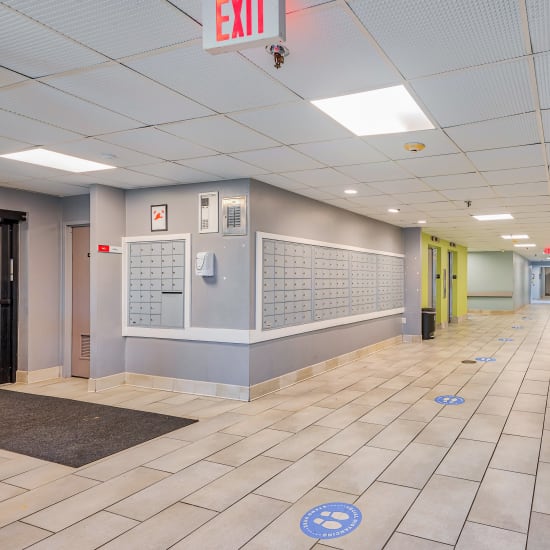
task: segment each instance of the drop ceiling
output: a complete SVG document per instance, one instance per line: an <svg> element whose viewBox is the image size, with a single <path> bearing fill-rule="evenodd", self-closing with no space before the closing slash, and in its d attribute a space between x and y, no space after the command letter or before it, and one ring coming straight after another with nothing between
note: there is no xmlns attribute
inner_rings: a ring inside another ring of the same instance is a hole
<svg viewBox="0 0 550 550"><path fill-rule="evenodd" d="M0 186L62 196L85 194L93 183L128 189L250 177L373 218L403 227L418 227L418 220L427 220L422 230L477 250L514 250L513 242L501 240L500 234L528 233L538 248L519 252L526 257L541 259L543 247L550 246L550 195L548 165L550 143L550 1L539 0L287 0L287 42L290 54L279 71L262 47L212 56L201 49L201 0L0 0L0 155L38 146L117 166L117 170L75 175L0 158ZM311 105L310 100L398 85L403 83L435 125L434 130L358 138ZM513 221L484 223L473 220L472 214L512 213ZM424 151L411 154L402 147L408 142L425 143ZM357 190L356 196L343 194L349 188ZM386 212L389 207L399 208L397 215Z"/></svg>

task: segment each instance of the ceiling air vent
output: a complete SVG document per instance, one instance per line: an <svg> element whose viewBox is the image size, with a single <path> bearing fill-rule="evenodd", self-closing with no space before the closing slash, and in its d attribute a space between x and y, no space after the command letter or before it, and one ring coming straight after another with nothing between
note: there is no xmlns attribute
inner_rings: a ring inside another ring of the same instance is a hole
<svg viewBox="0 0 550 550"><path fill-rule="evenodd" d="M431 236L431 241L433 242L437 242L435 243L439 242L439 238L435 236Z"/></svg>

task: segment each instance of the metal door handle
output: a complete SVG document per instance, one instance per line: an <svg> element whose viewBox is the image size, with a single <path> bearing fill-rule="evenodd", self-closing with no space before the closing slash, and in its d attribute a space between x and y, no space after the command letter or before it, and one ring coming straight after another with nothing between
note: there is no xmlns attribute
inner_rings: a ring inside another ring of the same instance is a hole
<svg viewBox="0 0 550 550"><path fill-rule="evenodd" d="M0 305L5 306L7 306L11 305L11 299L0 299Z"/></svg>

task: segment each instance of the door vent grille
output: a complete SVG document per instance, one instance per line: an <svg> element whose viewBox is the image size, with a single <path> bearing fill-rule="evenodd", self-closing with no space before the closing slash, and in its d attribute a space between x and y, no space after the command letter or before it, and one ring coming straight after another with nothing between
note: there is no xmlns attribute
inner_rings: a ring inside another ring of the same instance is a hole
<svg viewBox="0 0 550 550"><path fill-rule="evenodd" d="M90 358L90 335L88 334L81 334L80 339L80 359L85 359L89 360Z"/></svg>

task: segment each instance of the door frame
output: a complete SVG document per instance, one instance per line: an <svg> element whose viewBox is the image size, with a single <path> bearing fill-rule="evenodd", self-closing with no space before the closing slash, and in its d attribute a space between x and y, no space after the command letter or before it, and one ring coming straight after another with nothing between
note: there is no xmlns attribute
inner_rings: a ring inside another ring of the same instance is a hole
<svg viewBox="0 0 550 550"><path fill-rule="evenodd" d="M64 242L63 267L63 312L64 325L62 335L61 349L63 350L63 362L61 370L61 378L70 378L72 370L72 270L72 231L73 227L77 227L90 226L90 222L86 220L84 221L74 221L64 224L63 238Z"/></svg>
<svg viewBox="0 0 550 550"><path fill-rule="evenodd" d="M10 229L11 233L8 237L8 252L10 263L9 269L11 286L10 291L10 316L8 330L8 335L10 342L10 361L9 380L5 383L15 383L18 368L19 342L18 334L19 324L18 319L19 315L19 274L20 240L19 223L26 220L27 212L0 209L0 221Z"/></svg>

